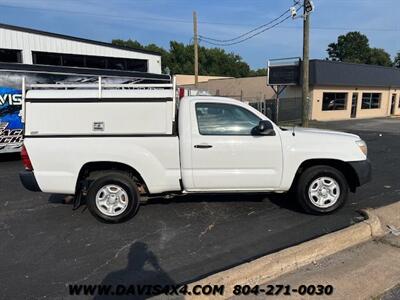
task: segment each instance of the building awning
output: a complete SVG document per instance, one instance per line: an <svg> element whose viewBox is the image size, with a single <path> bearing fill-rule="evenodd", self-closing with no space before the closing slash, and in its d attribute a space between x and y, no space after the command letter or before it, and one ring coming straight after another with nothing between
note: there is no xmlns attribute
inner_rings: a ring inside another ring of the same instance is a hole
<svg viewBox="0 0 400 300"><path fill-rule="evenodd" d="M392 67L386 67L371 65L347 63L324 60L310 60L310 85L317 86L340 86L363 87L371 87L400 88L400 69Z"/></svg>

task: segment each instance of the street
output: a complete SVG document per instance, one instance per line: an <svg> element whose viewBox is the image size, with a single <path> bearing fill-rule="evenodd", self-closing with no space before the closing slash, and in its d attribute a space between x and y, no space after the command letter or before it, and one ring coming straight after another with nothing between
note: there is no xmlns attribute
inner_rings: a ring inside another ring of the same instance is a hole
<svg viewBox="0 0 400 300"><path fill-rule="evenodd" d="M400 200L399 162L400 144L400 119L376 119L323 123L317 123L319 127L340 130L358 134L367 142L373 169L373 181L352 193L345 207L335 214L320 217L302 213L293 200L284 195L219 195L178 197L168 200L162 199L152 200L141 207L137 215L131 220L122 224L111 225L100 223L83 207L73 212L71 204L63 204L64 196L34 193L25 190L19 182L18 173L23 167L17 155L7 155L0 158L0 287L2 299L68 296L67 284L134 284L138 283L157 284L179 284L194 281L210 274L348 226L363 219L359 209L386 205Z"/></svg>

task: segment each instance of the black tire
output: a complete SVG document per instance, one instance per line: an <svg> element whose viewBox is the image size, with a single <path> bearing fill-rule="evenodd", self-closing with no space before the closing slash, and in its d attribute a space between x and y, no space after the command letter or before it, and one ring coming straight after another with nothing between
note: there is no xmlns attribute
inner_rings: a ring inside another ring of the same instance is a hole
<svg viewBox="0 0 400 300"><path fill-rule="evenodd" d="M346 179L342 172L335 168L323 165L314 166L307 169L301 174L296 187L296 196L299 203L304 210L308 213L320 215L332 213L342 207L348 198L349 187ZM339 188L335 190L338 197L336 201L324 200L323 205L327 205L329 207L322 207L318 206L317 201L318 198L309 196L309 189L311 184L320 177L324 177L332 179L338 184Z"/></svg>
<svg viewBox="0 0 400 300"><path fill-rule="evenodd" d="M136 213L139 207L139 194L135 183L125 172L106 172L98 175L90 185L88 191L86 200L88 208L92 215L96 217L98 220L109 223L119 223L127 220L133 217ZM100 190L105 187L110 185L122 188L125 193L122 197L124 201L125 208L119 208L120 213L117 212L118 215L108 215L102 212L101 209L105 210L106 208L101 206L100 209L96 203L96 198Z"/></svg>

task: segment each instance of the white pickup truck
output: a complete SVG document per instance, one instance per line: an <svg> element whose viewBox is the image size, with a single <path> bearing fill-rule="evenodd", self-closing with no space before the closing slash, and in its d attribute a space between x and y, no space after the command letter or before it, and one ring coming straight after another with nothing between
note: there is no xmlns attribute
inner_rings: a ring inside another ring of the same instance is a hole
<svg viewBox="0 0 400 300"><path fill-rule="evenodd" d="M348 196L348 192L369 181L371 177L371 167L367 157L367 145L356 135L338 132L295 127L290 129L278 127L263 114L242 102L233 99L207 96L186 97L177 102L175 84L141 84L105 85L99 80L99 85L40 85L32 86L24 91L23 116L25 123L25 138L22 156L26 170L19 175L23 184L29 190L50 193L74 194L78 205L83 199L92 214L101 220L109 222L121 222L135 215L142 200L157 196L197 193L233 193L268 192L281 193L291 191L306 212L318 214L330 213L342 206Z"/></svg>

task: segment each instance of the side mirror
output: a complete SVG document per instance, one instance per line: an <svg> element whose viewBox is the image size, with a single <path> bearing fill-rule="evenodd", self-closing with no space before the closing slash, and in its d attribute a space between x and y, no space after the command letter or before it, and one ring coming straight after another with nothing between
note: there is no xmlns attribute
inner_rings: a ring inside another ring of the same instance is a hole
<svg viewBox="0 0 400 300"><path fill-rule="evenodd" d="M254 129L256 129L255 133L258 135L269 136L274 136L275 134L275 132L273 126L271 122L265 120L261 120L259 123L259 125Z"/></svg>

